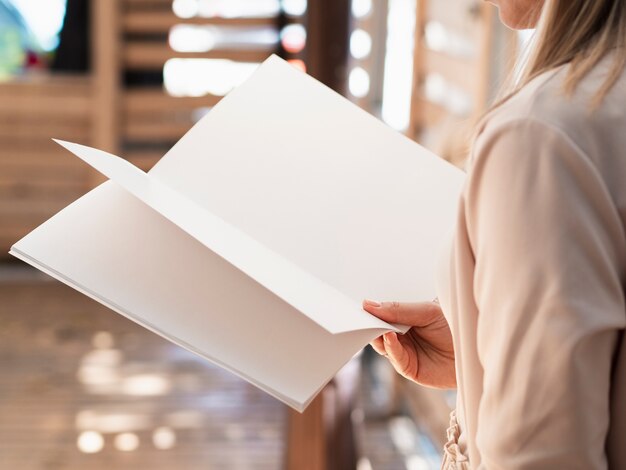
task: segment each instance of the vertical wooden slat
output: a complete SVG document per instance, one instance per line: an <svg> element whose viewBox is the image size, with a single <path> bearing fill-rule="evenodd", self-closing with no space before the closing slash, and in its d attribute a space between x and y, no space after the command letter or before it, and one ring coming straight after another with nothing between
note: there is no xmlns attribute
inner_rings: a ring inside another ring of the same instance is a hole
<svg viewBox="0 0 626 470"><path fill-rule="evenodd" d="M383 101L384 79L385 62L387 51L387 41L382 39L378 40L374 39L372 46L372 50L370 56L371 82L370 102L380 106ZM371 38L387 38L388 34L388 22L389 0L380 0L374 4L376 9L373 13L371 20Z"/></svg>
<svg viewBox="0 0 626 470"><path fill-rule="evenodd" d="M291 409L288 410L286 461L286 470L326 470L326 431L324 421L324 391L314 399L305 412L301 414Z"/></svg>
<svg viewBox="0 0 626 470"><path fill-rule="evenodd" d="M93 109L94 116L93 137L93 145L97 148L116 154L118 153L119 141L120 91L121 83L120 60L121 41L120 32L121 19L120 14L121 7L120 0L92 0L91 18L93 50L92 55L93 87L94 104ZM104 179L94 173L94 177L90 183L91 187L99 183Z"/></svg>
<svg viewBox="0 0 626 470"><path fill-rule="evenodd" d="M346 81L346 66L348 61L350 12L351 4L350 0L316 0L308 2L307 19L307 39L306 60L308 73L337 92L343 93Z"/></svg>
<svg viewBox="0 0 626 470"><path fill-rule="evenodd" d="M356 398L361 368L360 359L356 358L345 365L302 414L289 410L287 422L286 470L336 470L355 469L357 460L353 426L351 417Z"/></svg>
<svg viewBox="0 0 626 470"><path fill-rule="evenodd" d="M416 9L416 17L414 39L413 78L412 76L412 97L409 123L406 134L411 138L415 138L419 134L422 119L421 112L421 108L417 99L423 81L424 41L424 28L426 20L427 6L427 0L417 0Z"/></svg>
<svg viewBox="0 0 626 470"><path fill-rule="evenodd" d="M426 25L436 9L441 9L441 5L437 5L435 0L417 0L417 11L414 53L412 101L407 136L417 139L432 122L429 112L430 105L424 100L423 91L424 79L431 73L435 72L457 88L466 92L471 96L472 106L467 115L459 116L448 110L446 114L456 120L478 117L486 109L493 96L493 86L501 81L503 73L502 67L498 68L502 63L504 58L500 54L496 54L496 43L501 40L494 35L499 29L495 7L491 4L465 2L466 10L460 15L456 15L456 26L447 26L453 28L460 28L461 19L472 25L471 30L476 32L466 36L468 41L473 45L477 53L471 57L457 56L445 51L429 50L424 37ZM509 43L510 36L505 38ZM443 15L440 10L437 15Z"/></svg>

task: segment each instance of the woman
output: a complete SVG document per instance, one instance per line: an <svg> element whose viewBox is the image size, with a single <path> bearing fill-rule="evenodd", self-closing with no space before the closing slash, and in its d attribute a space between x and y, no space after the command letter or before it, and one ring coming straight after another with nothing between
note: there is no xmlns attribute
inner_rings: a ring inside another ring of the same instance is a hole
<svg viewBox="0 0 626 470"><path fill-rule="evenodd" d="M400 374L421 384L437 387L458 387L457 406L451 417L443 464L445 469L626 469L626 305L626 71L626 0L497 0L502 21L511 28L536 28L533 45L514 89L485 116L478 127L467 166L468 175L459 204L458 222L449 251L445 249L438 280L439 301L411 304L365 301L363 308L382 319L414 326L405 336L388 333L372 342L373 348L387 357Z"/></svg>

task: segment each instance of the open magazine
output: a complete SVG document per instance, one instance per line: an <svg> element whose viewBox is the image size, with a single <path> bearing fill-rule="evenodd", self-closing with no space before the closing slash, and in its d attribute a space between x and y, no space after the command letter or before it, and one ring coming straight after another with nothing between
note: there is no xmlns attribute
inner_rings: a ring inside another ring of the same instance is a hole
<svg viewBox="0 0 626 470"><path fill-rule="evenodd" d="M301 412L332 377L363 346L386 331L404 332L408 328L383 322L360 308L363 298L404 301L430 300L436 295L435 272L443 238L453 229L464 173L393 130L336 93L273 55L244 83L229 93L204 117L147 173L119 157L75 143L56 141L109 178L16 243L10 253L173 342L229 370Z"/></svg>

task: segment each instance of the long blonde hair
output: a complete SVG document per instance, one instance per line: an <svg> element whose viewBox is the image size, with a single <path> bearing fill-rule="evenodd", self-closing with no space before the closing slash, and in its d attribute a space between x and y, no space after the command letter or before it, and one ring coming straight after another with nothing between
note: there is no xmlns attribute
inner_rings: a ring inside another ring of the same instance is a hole
<svg viewBox="0 0 626 470"><path fill-rule="evenodd" d="M593 98L591 105L592 109L599 105L618 79L626 65L626 0L545 0L540 12L529 12L529 14L539 14L539 21L530 43L528 52L517 68L518 73L510 78L504 86L498 99L488 112L503 104L534 78L543 73L565 64L571 64L564 84L565 92L571 95L581 81L607 54L615 49L613 64L606 79Z"/></svg>

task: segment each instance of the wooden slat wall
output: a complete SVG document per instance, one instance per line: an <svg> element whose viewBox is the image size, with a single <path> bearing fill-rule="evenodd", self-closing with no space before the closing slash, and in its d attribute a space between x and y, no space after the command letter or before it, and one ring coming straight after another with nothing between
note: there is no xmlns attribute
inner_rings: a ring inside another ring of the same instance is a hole
<svg viewBox="0 0 626 470"><path fill-rule="evenodd" d="M119 4L121 28L117 36L122 51L117 66L119 70L140 73L148 71L159 73L168 60L174 58L197 59L226 59L239 62L262 62L276 50L272 47L252 44L245 46L217 46L213 49L203 52L179 52L172 49L168 42L168 35L171 28L177 25L188 25L237 28L260 27L271 27L277 25L277 18L272 17L252 18L244 17L224 18L220 17L208 18L177 18L173 12L171 0L113 0ZM150 168L197 120L200 110L212 107L220 100L221 96L183 97L171 97L160 87L145 87L139 86L120 90L120 120L119 139L126 145L122 153L130 160L140 161L143 168ZM148 146L149 150L142 150L142 146Z"/></svg>
<svg viewBox="0 0 626 470"><path fill-rule="evenodd" d="M494 61L512 62L513 57L498 57L494 54L496 30L503 28L498 24L493 5L475 0L417 0L417 12L414 59L413 96L410 123L407 134L456 164L462 165L466 150L465 140L474 119L484 111L501 76L493 76ZM430 77L435 77L447 87L446 97L462 95L470 106L460 107L451 106L448 102L435 100L427 94L425 85ZM435 47L428 41L428 28L436 28L440 37L444 35L454 43L463 42L465 47L450 50ZM514 35L498 33L498 39L516 44ZM508 50L514 54L514 46Z"/></svg>
<svg viewBox="0 0 626 470"><path fill-rule="evenodd" d="M37 225L84 193L87 188L87 171L84 164L68 155L62 148L52 141L52 137L90 144L92 140L91 129L91 84L88 78L60 76L43 80L39 77L4 83L0 87L0 142L0 230L0 256L5 257L10 246ZM59 110L65 110L61 116Z"/></svg>
<svg viewBox="0 0 626 470"><path fill-rule="evenodd" d="M0 84L0 179L0 258L6 258L6 253L13 243L62 208L105 179L51 141L52 137L83 143L123 156L147 171L192 127L202 110L214 106L222 97L210 95L199 97L172 97L159 86L126 86L123 79L126 72L159 74L169 58L215 58L249 62L262 62L275 50L271 48L256 45L218 48L202 53L183 53L172 50L167 39L170 28L179 24L240 28L255 27L271 27L278 24L277 18L179 18L174 15L171 0L90 0L92 4L92 72L90 76L76 77L36 76L18 81Z"/></svg>
<svg viewBox="0 0 626 470"><path fill-rule="evenodd" d="M166 94L159 90L142 88L138 89L125 91L123 95L123 110L126 115L138 115L144 113L150 113L185 111L189 112L200 107L214 106L222 98L218 96L208 95L200 98L194 97L174 97Z"/></svg>

